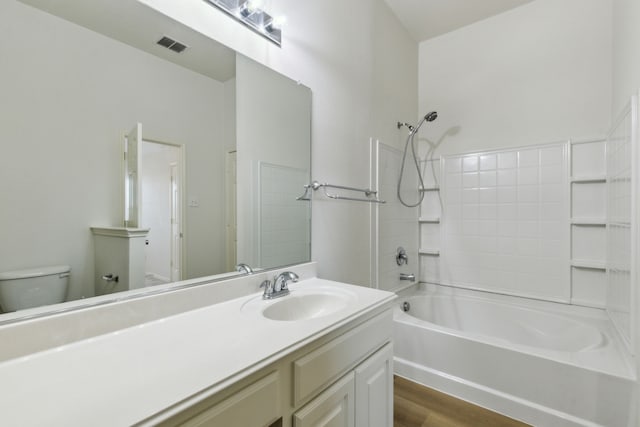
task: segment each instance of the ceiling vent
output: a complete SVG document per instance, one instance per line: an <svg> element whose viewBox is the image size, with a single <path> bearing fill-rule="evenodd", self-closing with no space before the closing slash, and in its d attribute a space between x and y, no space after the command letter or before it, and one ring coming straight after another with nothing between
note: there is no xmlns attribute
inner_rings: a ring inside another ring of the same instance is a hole
<svg viewBox="0 0 640 427"><path fill-rule="evenodd" d="M175 52L180 53L187 49L189 47L169 37L165 36L164 36L159 40L158 39L157 44L169 49Z"/></svg>

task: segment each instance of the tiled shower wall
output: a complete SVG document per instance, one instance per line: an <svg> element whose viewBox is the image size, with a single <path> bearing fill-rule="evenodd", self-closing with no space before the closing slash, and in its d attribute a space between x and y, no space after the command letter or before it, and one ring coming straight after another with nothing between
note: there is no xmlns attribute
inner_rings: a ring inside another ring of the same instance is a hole
<svg viewBox="0 0 640 427"><path fill-rule="evenodd" d="M605 307L606 293L605 144L603 139L540 145L481 153L448 156L424 161L429 190L421 207L420 226L421 281L597 307Z"/></svg>
<svg viewBox="0 0 640 427"><path fill-rule="evenodd" d="M570 299L568 268L567 188L566 143L551 146L533 147L514 150L446 157L443 161L442 188L443 209L441 237L441 281L445 283L516 295L564 301Z"/></svg>
<svg viewBox="0 0 640 427"><path fill-rule="evenodd" d="M398 179L402 157L402 151L376 141L372 141L372 152L376 154L372 160L372 170L377 172L371 187L377 188L379 197L387 202L383 205L371 204L374 214L374 224L377 219L377 254L373 254L372 266L374 265L373 279L374 285L380 289L395 291L412 282L400 280L400 273L413 274L418 278L419 266L417 249L418 245L418 239L417 208L407 208L401 205L396 195ZM403 195L409 201L417 202L417 175L410 158L407 158L403 183ZM398 266L395 260L398 246L405 248L408 256L408 264Z"/></svg>
<svg viewBox="0 0 640 427"><path fill-rule="evenodd" d="M634 188L634 160L637 156L637 97L634 97L631 103L626 109L607 140L607 188L608 192L607 203L608 215L607 242L608 292L607 310L615 325L629 347L633 349L632 342L633 333L632 328L632 304L634 293L632 286L636 272L633 261L632 235L636 232L632 220L635 216L635 194L638 190Z"/></svg>

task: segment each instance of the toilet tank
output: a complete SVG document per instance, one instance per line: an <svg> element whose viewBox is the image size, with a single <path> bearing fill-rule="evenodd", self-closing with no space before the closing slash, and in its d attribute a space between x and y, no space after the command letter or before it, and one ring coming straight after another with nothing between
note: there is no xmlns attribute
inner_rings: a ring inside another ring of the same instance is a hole
<svg viewBox="0 0 640 427"><path fill-rule="evenodd" d="M63 302L66 296L71 268L67 265L58 265L60 266L42 267L12 271L0 272L0 306L4 312L14 311L18 310Z"/></svg>

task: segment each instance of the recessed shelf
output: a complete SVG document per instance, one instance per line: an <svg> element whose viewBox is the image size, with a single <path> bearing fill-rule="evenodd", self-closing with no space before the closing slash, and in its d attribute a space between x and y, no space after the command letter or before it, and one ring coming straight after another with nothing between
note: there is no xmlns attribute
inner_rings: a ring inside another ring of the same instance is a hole
<svg viewBox="0 0 640 427"><path fill-rule="evenodd" d="M419 249L419 253L420 255L435 256L440 256L440 250L438 249L434 249L421 248Z"/></svg>
<svg viewBox="0 0 640 427"><path fill-rule="evenodd" d="M617 221L613 220L608 223L612 226L624 228L631 228L631 226L630 222L624 221Z"/></svg>
<svg viewBox="0 0 640 427"><path fill-rule="evenodd" d="M438 186L434 186L430 187L425 187L419 190L419 191L424 192L440 191L440 187Z"/></svg>
<svg viewBox="0 0 640 427"><path fill-rule="evenodd" d="M586 269L607 270L606 263L602 261L584 260L571 260L571 266L573 267Z"/></svg>
<svg viewBox="0 0 640 427"><path fill-rule="evenodd" d="M570 220L572 225L583 226L606 226L606 220L603 218L573 218Z"/></svg>
<svg viewBox="0 0 640 427"><path fill-rule="evenodd" d="M573 183L593 183L606 182L606 176L604 175L594 175L592 176L585 176L571 177L570 180Z"/></svg>
<svg viewBox="0 0 640 427"><path fill-rule="evenodd" d="M438 217L423 217L418 219L419 223L428 223L439 224L440 222L440 218Z"/></svg>

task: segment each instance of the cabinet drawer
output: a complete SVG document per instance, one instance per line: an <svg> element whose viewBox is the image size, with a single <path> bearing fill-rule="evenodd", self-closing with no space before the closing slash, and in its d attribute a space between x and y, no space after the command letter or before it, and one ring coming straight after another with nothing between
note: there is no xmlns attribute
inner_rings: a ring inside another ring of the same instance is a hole
<svg viewBox="0 0 640 427"><path fill-rule="evenodd" d="M248 386L219 403L209 408L189 419L181 425L190 427L201 426L268 426L280 416L278 372L274 372Z"/></svg>
<svg viewBox="0 0 640 427"><path fill-rule="evenodd" d="M294 406L297 406L313 395L317 394L329 384L337 379L359 362L391 339L392 333L392 316L391 309L360 325L328 343L297 360L293 364L294 386Z"/></svg>
<svg viewBox="0 0 640 427"><path fill-rule="evenodd" d="M351 372L338 381L328 389L309 403L299 411L294 414L293 419L293 427L323 427L327 426L346 427L354 427L355 423L354 402L354 396L355 392L354 383L354 373Z"/></svg>

